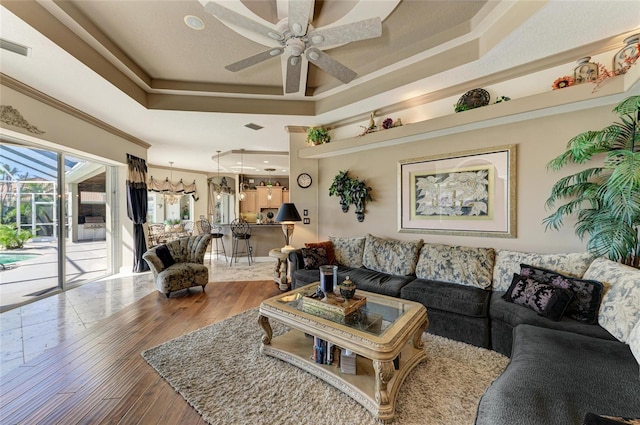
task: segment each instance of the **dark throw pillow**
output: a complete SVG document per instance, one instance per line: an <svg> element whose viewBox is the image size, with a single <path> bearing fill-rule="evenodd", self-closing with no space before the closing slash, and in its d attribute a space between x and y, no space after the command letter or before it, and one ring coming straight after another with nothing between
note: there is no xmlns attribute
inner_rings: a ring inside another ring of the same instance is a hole
<svg viewBox="0 0 640 425"><path fill-rule="evenodd" d="M558 288L567 289L575 294L567 309L565 315L574 319L591 324L596 323L599 308L603 291L603 283L592 280L585 280L561 274L554 271L525 264L520 264L521 270L520 275L524 277L531 278L539 282L548 284Z"/></svg>
<svg viewBox="0 0 640 425"><path fill-rule="evenodd" d="M301 248L301 251L305 270L306 269L318 269L321 265L325 265L329 264L327 256L327 252L325 248L321 247L316 247L314 248Z"/></svg>
<svg viewBox="0 0 640 425"><path fill-rule="evenodd" d="M156 248L156 254L159 258L163 264L164 267L167 268L172 265L175 264L175 261L166 245L161 245Z"/></svg>
<svg viewBox="0 0 640 425"><path fill-rule="evenodd" d="M599 415L592 413L587 413L582 424L583 425L640 425L640 419L625 418Z"/></svg>
<svg viewBox="0 0 640 425"><path fill-rule="evenodd" d="M305 243L305 248L323 248L326 250L327 260L327 265L336 265L335 254L332 241L322 241L324 242L309 243Z"/></svg>
<svg viewBox="0 0 640 425"><path fill-rule="evenodd" d="M573 293L568 290L554 287L548 284L538 282L533 279L524 277L514 273L513 279L509 288L503 297L506 301L521 305L531 309L540 315L548 318L554 321L560 320L573 297Z"/></svg>

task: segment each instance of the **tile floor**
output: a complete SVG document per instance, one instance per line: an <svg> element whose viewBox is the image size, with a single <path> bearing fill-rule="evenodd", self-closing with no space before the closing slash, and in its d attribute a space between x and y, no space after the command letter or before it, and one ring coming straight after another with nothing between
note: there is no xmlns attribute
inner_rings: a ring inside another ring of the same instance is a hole
<svg viewBox="0 0 640 425"><path fill-rule="evenodd" d="M0 314L0 377L41 354L70 337L80 334L97 323L154 291L155 287L151 272L132 275L120 275L92 282ZM205 263L209 268L210 282L225 281L269 280L273 278L274 261L255 262L250 268L246 264L238 263L231 267L224 260L214 261L210 266L205 258Z"/></svg>

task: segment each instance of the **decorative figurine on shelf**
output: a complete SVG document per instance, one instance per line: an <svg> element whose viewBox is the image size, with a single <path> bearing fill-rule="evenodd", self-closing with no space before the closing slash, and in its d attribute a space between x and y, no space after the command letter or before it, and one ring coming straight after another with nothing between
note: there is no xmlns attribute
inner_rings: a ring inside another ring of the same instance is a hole
<svg viewBox="0 0 640 425"><path fill-rule="evenodd" d="M274 213L272 211L268 211L266 215L267 217L267 223L273 223Z"/></svg>
<svg viewBox="0 0 640 425"><path fill-rule="evenodd" d="M263 214L260 212L259 211L256 215L256 224L261 224L263 218Z"/></svg>
<svg viewBox="0 0 640 425"><path fill-rule="evenodd" d="M374 112L370 112L370 118L369 122L367 126L360 126L365 130L358 136L363 136L370 133L377 131L377 127L375 123L374 116Z"/></svg>
<svg viewBox="0 0 640 425"><path fill-rule="evenodd" d="M349 300L353 298L355 294L356 288L355 284L349 279L349 276L346 276L346 278L340 285L340 293L342 297L346 300Z"/></svg>

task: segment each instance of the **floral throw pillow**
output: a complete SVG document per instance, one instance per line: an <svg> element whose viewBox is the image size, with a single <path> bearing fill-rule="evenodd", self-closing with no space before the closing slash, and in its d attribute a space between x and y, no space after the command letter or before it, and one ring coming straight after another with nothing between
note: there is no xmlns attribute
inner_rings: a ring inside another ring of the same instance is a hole
<svg viewBox="0 0 640 425"><path fill-rule="evenodd" d="M547 254L532 253L504 250L496 250L496 256L495 265L493 269L493 291L506 291L510 284L513 273L519 273L520 264L523 263L556 271L565 275L573 276L579 278L587 278L583 276L593 260L593 257L588 253L569 253Z"/></svg>
<svg viewBox="0 0 640 425"><path fill-rule="evenodd" d="M363 266L371 270L396 275L411 275L415 274L417 261L418 261L420 249L423 244L423 240L404 241L388 238L382 238L367 234L365 238L365 242L363 258Z"/></svg>
<svg viewBox="0 0 640 425"><path fill-rule="evenodd" d="M326 249L322 247L316 247L314 248L301 248L301 252L305 269L318 269L322 265L329 264Z"/></svg>
<svg viewBox="0 0 640 425"><path fill-rule="evenodd" d="M605 288L598 314L598 323L619 340L626 343L634 326L640 319L640 270L601 257L595 259L585 274L583 278L595 280L602 282Z"/></svg>
<svg viewBox="0 0 640 425"><path fill-rule="evenodd" d="M593 280L587 280L579 279L568 276L546 269L525 264L520 264L520 276L531 278L539 282L549 284L557 288L567 289L574 293L574 297L564 314L574 319L591 324L597 322L597 315L603 291L603 283Z"/></svg>
<svg viewBox="0 0 640 425"><path fill-rule="evenodd" d="M334 237L330 236L329 239L333 244L336 263L349 267L357 268L362 267L365 242L365 237L348 238L342 237Z"/></svg>
<svg viewBox="0 0 640 425"><path fill-rule="evenodd" d="M538 282L533 279L514 274L512 283L507 291L503 296L506 301L521 305L531 309L540 315L548 318L554 321L559 321L564 313L573 297L573 293L568 290L560 288L556 288L548 284Z"/></svg>
<svg viewBox="0 0 640 425"><path fill-rule="evenodd" d="M336 265L335 255L333 245L331 241L322 241L324 242L309 243L305 243L305 248L323 248L326 250L327 258L327 264L332 265Z"/></svg>

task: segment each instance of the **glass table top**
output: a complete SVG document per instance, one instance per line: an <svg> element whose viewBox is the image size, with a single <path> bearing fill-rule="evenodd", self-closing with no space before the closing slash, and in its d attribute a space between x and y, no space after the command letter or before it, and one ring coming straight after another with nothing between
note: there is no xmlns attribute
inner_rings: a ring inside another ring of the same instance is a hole
<svg viewBox="0 0 640 425"><path fill-rule="evenodd" d="M400 299L382 296L372 293L357 293L366 297L366 304L362 307L354 312L346 316L342 316L323 311L303 309L303 298L313 296L316 292L316 285L312 284L281 296L276 301L296 309L301 312L325 319L355 329L379 336L383 334L391 326L407 312L415 306Z"/></svg>

